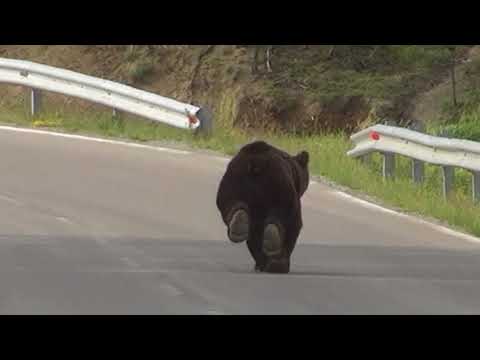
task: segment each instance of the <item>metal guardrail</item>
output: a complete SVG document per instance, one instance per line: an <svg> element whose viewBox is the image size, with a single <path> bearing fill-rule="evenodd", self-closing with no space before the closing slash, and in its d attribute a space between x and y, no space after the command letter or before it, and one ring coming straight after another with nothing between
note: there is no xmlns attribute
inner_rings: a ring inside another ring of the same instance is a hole
<svg viewBox="0 0 480 360"><path fill-rule="evenodd" d="M52 92L75 97L110 107L115 111L121 111L170 125L178 128L194 130L209 134L212 130L212 120L205 109L164 97L126 85L82 74L72 71L27 61L10 59L0 58L0 83L5 83L24 86L30 89L30 111L32 115L38 112L40 103L39 99L41 90Z"/></svg>
<svg viewBox="0 0 480 360"><path fill-rule="evenodd" d="M393 126L377 125L365 129L351 136L351 140L356 146L346 154L351 157L364 158L374 152L380 152L383 156L383 177L388 178L394 176L395 166L395 154L406 156L412 159L412 178L417 183L423 181L424 173L423 163L427 163L441 166L443 170L443 193L446 198L451 191L454 183L454 168L466 169L472 173L472 195L475 202L480 201L480 143L471 141L431 136L421 132Z"/></svg>

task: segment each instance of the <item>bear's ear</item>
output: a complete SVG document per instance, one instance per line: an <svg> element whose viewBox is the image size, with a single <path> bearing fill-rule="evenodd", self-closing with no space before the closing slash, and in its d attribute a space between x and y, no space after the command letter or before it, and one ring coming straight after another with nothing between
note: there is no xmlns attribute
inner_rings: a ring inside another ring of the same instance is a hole
<svg viewBox="0 0 480 360"><path fill-rule="evenodd" d="M305 168L308 166L309 160L309 154L307 151L303 151L301 152L295 156L295 160L304 168Z"/></svg>

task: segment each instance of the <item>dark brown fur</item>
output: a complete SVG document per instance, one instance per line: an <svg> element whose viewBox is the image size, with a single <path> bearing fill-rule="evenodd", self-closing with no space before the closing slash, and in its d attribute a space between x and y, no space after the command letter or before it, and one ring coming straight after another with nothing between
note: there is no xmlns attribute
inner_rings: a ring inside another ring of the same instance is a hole
<svg viewBox="0 0 480 360"><path fill-rule="evenodd" d="M289 262L302 227L301 198L307 189L309 182L309 154L305 151L293 156L262 141L258 141L244 146L228 165L226 172L221 180L218 190L216 202L224 222L228 225L233 210L239 206L247 206L250 217L250 231L247 246L256 264L256 268L263 271L270 261L262 251L262 242L264 226L268 222L273 222L280 225L285 234L285 245L281 256L283 260Z"/></svg>

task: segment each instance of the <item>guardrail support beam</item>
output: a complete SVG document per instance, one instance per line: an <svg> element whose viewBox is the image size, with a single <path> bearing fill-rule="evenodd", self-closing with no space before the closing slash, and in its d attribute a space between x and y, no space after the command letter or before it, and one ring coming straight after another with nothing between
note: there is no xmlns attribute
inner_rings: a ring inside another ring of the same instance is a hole
<svg viewBox="0 0 480 360"><path fill-rule="evenodd" d="M383 157L383 176L385 179L392 178L394 177L395 167L395 154L391 153L382 153Z"/></svg>
<svg viewBox="0 0 480 360"><path fill-rule="evenodd" d="M412 178L414 183L422 183L424 179L424 163L421 161L414 159L412 159ZM413 121L410 127L411 130L416 131L421 133L425 133L425 124L420 121Z"/></svg>
<svg viewBox="0 0 480 360"><path fill-rule="evenodd" d="M414 183L422 183L424 179L424 163L421 161L416 160L412 160L412 176Z"/></svg>
<svg viewBox="0 0 480 360"><path fill-rule="evenodd" d="M36 116L40 111L41 103L41 91L37 89L30 88L29 90L28 88L28 93L27 100L28 98L29 115L32 117Z"/></svg>
<svg viewBox="0 0 480 360"><path fill-rule="evenodd" d="M473 200L475 203L479 203L480 201L480 172L476 171L475 171L473 172L472 173L472 192Z"/></svg>
<svg viewBox="0 0 480 360"><path fill-rule="evenodd" d="M212 115L206 108L202 107L197 113L196 115L200 122L200 126L197 129L197 133L203 135L207 137L211 136L213 132L213 119Z"/></svg>
<svg viewBox="0 0 480 360"><path fill-rule="evenodd" d="M448 166L442 166L443 180L443 194L445 199L447 199L450 193L452 192L454 184L454 167Z"/></svg>
<svg viewBox="0 0 480 360"><path fill-rule="evenodd" d="M365 165L369 165L370 164L372 159L371 154L368 154L360 157L360 161Z"/></svg>
<svg viewBox="0 0 480 360"><path fill-rule="evenodd" d="M451 192L452 192L454 184L454 167L448 166L442 166L443 182L443 195L446 200ZM441 137L448 137L447 131L443 130L439 133L440 138Z"/></svg>

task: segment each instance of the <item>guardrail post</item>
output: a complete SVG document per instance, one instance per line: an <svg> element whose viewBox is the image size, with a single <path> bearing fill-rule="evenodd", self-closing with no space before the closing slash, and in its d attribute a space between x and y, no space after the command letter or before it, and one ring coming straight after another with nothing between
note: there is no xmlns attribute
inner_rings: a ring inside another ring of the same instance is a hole
<svg viewBox="0 0 480 360"><path fill-rule="evenodd" d="M28 95L27 97L28 101L29 115L32 117L36 116L39 113L41 104L41 91L37 89L32 88L28 88Z"/></svg>
<svg viewBox="0 0 480 360"><path fill-rule="evenodd" d="M360 157L360 161L365 165L369 165L371 162L371 158L372 160L371 154L366 154L368 155L364 155Z"/></svg>
<svg viewBox="0 0 480 360"><path fill-rule="evenodd" d="M474 203L479 203L480 201L480 172L476 171L472 172L472 194Z"/></svg>
<svg viewBox="0 0 480 360"><path fill-rule="evenodd" d="M383 157L383 176L385 179L394 177L395 167L395 154L386 152L382 153ZM386 126L396 126L395 122L391 120L388 120L384 122Z"/></svg>
<svg viewBox="0 0 480 360"><path fill-rule="evenodd" d="M395 167L395 154L391 153L383 153L383 175L385 179L394 177Z"/></svg>
<svg viewBox="0 0 480 360"><path fill-rule="evenodd" d="M424 178L424 164L423 162L418 160L412 159L412 178L414 182L415 183L419 183L423 182ZM412 125L411 128L414 132L415 131L423 133L425 132L425 127L423 123L419 121L415 121Z"/></svg>
<svg viewBox="0 0 480 360"><path fill-rule="evenodd" d="M453 189L454 183L454 167L448 166L442 166L443 180L443 195L446 200Z"/></svg>
<svg viewBox="0 0 480 360"><path fill-rule="evenodd" d="M454 179L455 171L454 167L450 166L442 166L443 188L443 195L446 200L451 192L452 192L454 184ZM439 137L448 137L447 133L444 129L439 132Z"/></svg>
<svg viewBox="0 0 480 360"><path fill-rule="evenodd" d="M207 109L202 107L196 114L196 116L199 120L200 121L200 125L197 129L197 133L202 135L209 136L212 134L213 130L213 118L211 114Z"/></svg>

